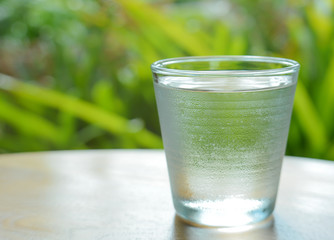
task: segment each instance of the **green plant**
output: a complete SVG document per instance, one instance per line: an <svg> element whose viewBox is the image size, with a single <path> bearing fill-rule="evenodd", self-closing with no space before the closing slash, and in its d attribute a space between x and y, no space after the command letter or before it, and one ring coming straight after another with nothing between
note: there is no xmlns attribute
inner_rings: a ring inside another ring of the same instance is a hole
<svg viewBox="0 0 334 240"><path fill-rule="evenodd" d="M278 56L294 59L302 63L287 149L288 154L329 159L334 159L334 114L332 110L334 102L334 45L332 41L334 34L334 3L323 0L304 5L298 2L276 0L269 3L264 0L249 1L243 0L219 2L195 1L129 1L125 0L103 1L46 1L36 1L3 0L0 4L8 14L0 17L0 54L0 70L21 80L0 76L0 107L4 109L0 115L0 129L1 133L0 148L3 152L60 149L95 148L135 148L142 147L153 148L162 147L149 65L157 59L190 55L213 55L246 54Z"/></svg>

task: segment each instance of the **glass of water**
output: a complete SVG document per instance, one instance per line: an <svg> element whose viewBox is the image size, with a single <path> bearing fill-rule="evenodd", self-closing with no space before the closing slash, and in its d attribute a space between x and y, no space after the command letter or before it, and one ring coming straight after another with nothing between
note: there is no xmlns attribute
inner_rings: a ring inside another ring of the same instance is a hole
<svg viewBox="0 0 334 240"><path fill-rule="evenodd" d="M213 56L211 57L189 57L160 60L152 64L152 68L156 98L174 205L177 214L186 221L198 225L221 227L236 227L259 222L272 215L278 188L281 166L285 151L299 67L296 61L281 58L250 56Z"/></svg>

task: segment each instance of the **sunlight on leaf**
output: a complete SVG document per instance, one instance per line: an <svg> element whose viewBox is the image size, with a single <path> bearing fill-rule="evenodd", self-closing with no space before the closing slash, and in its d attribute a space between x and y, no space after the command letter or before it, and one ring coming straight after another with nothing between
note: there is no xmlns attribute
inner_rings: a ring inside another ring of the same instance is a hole
<svg viewBox="0 0 334 240"><path fill-rule="evenodd" d="M158 29L163 32L177 44L187 51L190 55L205 55L210 54L209 48L197 38L193 37L183 28L178 24L174 23L172 19L166 18L164 14L160 13L160 11L141 1L116 0L126 11L128 14L142 25L154 25ZM151 33L154 34L154 32Z"/></svg>

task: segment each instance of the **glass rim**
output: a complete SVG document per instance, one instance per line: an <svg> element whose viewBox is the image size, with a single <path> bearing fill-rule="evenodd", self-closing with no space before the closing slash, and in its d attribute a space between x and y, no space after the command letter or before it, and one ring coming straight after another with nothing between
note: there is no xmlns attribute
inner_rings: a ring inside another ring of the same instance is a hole
<svg viewBox="0 0 334 240"><path fill-rule="evenodd" d="M300 65L297 61L285 58L277 57L258 56L252 55L219 55L215 56L202 56L182 57L170 58L159 60L155 62L151 65L152 72L157 74L179 76L222 76L220 77L227 76L270 76L285 75L293 73L297 71L300 67ZM178 63L182 63L201 62L222 62L235 61L246 62L271 63L282 64L282 67L278 68L266 69L255 69L257 70L249 69L227 70L202 70L180 69L175 69L167 68L168 65Z"/></svg>

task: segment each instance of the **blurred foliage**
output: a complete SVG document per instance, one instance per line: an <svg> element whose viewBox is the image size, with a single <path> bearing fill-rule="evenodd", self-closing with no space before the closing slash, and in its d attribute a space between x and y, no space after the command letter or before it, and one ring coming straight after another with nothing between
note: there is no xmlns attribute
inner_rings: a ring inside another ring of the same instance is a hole
<svg viewBox="0 0 334 240"><path fill-rule="evenodd" d="M262 55L284 57L294 59L302 64L286 154L330 159L334 159L334 41L334 2L329 0L310 1L272 0L197 1L173 0L70 0L0 0L0 71L5 75L0 75L0 152L7 152L99 148L162 148L150 69L150 64L158 59L190 55Z"/></svg>

